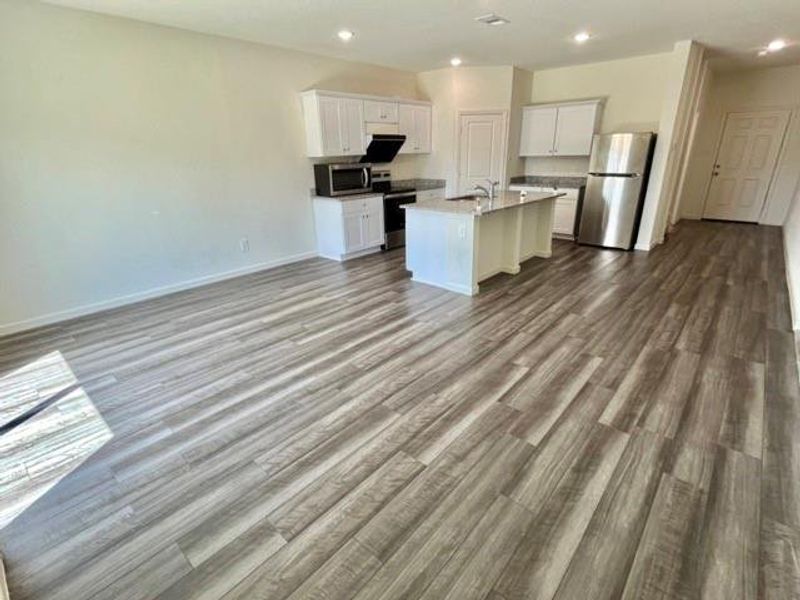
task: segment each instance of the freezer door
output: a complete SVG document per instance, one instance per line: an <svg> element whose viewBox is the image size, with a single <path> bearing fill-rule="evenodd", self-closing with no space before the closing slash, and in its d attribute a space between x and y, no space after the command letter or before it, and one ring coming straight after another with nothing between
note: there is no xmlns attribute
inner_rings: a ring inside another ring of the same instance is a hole
<svg viewBox="0 0 800 600"><path fill-rule="evenodd" d="M643 180L642 175L614 176L600 176L588 175L583 203L578 238L580 243L625 249L631 249L635 241L634 236L637 223Z"/></svg>
<svg viewBox="0 0 800 600"><path fill-rule="evenodd" d="M653 133L627 133L623 134L615 134L595 135L592 148L589 169L589 173L598 174L643 174L646 168L651 144L653 137Z"/></svg>

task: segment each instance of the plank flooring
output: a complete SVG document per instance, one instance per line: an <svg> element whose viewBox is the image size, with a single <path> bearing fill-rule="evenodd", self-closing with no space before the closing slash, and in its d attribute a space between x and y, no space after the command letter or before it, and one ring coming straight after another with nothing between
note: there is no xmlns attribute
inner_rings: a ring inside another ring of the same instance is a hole
<svg viewBox="0 0 800 600"><path fill-rule="evenodd" d="M13 600L186 599L516 599L799 598L800 590L800 386L785 283L781 232L778 228L684 221L666 243L649 254L608 251L556 242L552 258L527 261L518 277L497 276L473 299L409 281L402 251L369 256L343 264L315 259L0 339L0 416L5 424L68 386L67 393L0 438L0 543Z"/></svg>

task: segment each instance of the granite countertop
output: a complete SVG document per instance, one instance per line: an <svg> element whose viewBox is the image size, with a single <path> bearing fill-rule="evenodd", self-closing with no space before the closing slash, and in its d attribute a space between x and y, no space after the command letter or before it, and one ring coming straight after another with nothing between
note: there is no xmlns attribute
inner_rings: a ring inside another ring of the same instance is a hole
<svg viewBox="0 0 800 600"><path fill-rule="evenodd" d="M521 185L565 188L572 188L576 189L586 185L587 177L578 175L528 175L512 177L510 181L510 185Z"/></svg>
<svg viewBox="0 0 800 600"><path fill-rule="evenodd" d="M368 198L383 197L384 192L368 192L338 196L321 196L317 194L315 190L312 190L311 195L313 199L317 199L337 201L347 201Z"/></svg>
<svg viewBox="0 0 800 600"><path fill-rule="evenodd" d="M417 210L433 212L479 216L507 209L556 198L565 195L560 193L550 192L530 192L524 197L519 192L511 191L499 191L491 204L488 198L483 198L479 201L471 200L441 200L419 201L415 203L400 206L406 210Z"/></svg>

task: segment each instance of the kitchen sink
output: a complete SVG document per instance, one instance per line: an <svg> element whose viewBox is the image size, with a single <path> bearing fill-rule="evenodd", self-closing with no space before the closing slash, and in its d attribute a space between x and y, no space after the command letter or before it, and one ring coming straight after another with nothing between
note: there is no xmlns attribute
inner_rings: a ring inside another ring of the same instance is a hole
<svg viewBox="0 0 800 600"><path fill-rule="evenodd" d="M466 195L455 197L445 199L448 201L479 201L485 198L485 196L473 194Z"/></svg>

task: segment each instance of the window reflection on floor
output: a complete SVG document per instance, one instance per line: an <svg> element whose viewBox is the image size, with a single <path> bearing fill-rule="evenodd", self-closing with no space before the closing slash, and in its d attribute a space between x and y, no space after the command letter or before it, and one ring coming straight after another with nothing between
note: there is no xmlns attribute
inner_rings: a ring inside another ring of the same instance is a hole
<svg viewBox="0 0 800 600"><path fill-rule="evenodd" d="M0 435L0 530L4 527L112 438L113 434L83 388L79 386L20 424ZM60 352L52 352L0 379L0 427L24 415L60 391L77 383L76 377Z"/></svg>

